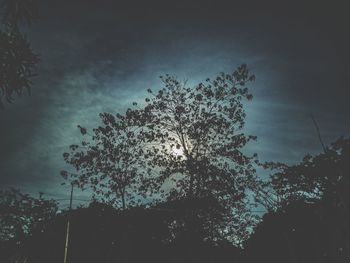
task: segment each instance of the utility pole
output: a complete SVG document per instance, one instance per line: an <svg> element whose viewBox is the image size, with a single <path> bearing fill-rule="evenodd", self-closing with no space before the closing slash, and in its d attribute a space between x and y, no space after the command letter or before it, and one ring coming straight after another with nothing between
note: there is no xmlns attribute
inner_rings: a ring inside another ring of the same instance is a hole
<svg viewBox="0 0 350 263"><path fill-rule="evenodd" d="M69 241L69 237L70 223L70 218L72 206L73 192L73 183L71 183L71 189L70 200L70 204L69 208L67 224L66 233L65 247L64 254L64 263L67 263L67 257Z"/></svg>

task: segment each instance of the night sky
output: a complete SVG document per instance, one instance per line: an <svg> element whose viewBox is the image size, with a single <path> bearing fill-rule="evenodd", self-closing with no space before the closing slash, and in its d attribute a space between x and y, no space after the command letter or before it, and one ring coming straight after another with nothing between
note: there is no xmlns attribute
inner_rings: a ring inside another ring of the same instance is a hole
<svg viewBox="0 0 350 263"><path fill-rule="evenodd" d="M17 99L13 105L6 105L5 111L0 111L0 184L2 188L15 187L29 193L46 192L62 198L67 196L67 186L59 186L62 181L59 172L63 169L73 170L64 163L62 156L70 144L79 142L81 137L76 125L92 128L99 125L98 113L106 111L113 113L122 112L131 106L132 101L142 101L148 87L157 90L161 85L159 76L167 73L175 75L181 80L188 79L189 84L195 84L222 71L231 72L242 63L246 63L256 77L256 82L250 87L255 99L246 105L247 113L246 132L258 136L258 141L249 145L247 152L257 152L262 160L294 163L301 160L306 153L318 153L322 150L310 117L312 113L318 122L323 139L328 144L342 135L350 136L349 72L349 24L345 6L340 5L324 6L318 4L278 6L250 2L242 4L202 1L188 3L176 1L171 2L123 5L114 1L62 1L42 1L39 22L26 30L33 49L42 57L37 76L34 80L32 95Z"/></svg>

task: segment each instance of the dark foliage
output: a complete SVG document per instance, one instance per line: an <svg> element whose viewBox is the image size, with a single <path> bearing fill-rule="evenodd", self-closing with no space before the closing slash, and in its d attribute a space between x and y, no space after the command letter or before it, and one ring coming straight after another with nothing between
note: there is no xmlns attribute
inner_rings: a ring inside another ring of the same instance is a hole
<svg viewBox="0 0 350 263"><path fill-rule="evenodd" d="M37 10L36 1L28 0L7 0L2 2L2 25L0 28L0 108L4 108L4 101L10 103L14 101L15 95L21 97L26 91L29 95L32 84L31 80L36 74L36 67L39 61L38 56L33 52L25 35L20 30L20 24L30 24L36 20L37 16Z"/></svg>
<svg viewBox="0 0 350 263"><path fill-rule="evenodd" d="M43 199L41 195L40 198L33 198L26 194L23 194L17 190L12 189L10 190L0 191L0 240L1 244L0 253L0 259L5 258L14 260L21 260L23 255L28 253L28 245L31 239L46 228L52 218L56 217L57 207L57 203L53 200L49 200ZM0 260L2 263L7 261Z"/></svg>
<svg viewBox="0 0 350 263"><path fill-rule="evenodd" d="M324 203L320 201L314 204L308 204L301 201L297 201L290 204L277 212L266 214L263 218L262 223L258 225L253 234L246 244L246 252L248 262L289 262L294 263L327 262L349 262L350 258L350 231L349 223L342 211L334 207L325 207Z"/></svg>
<svg viewBox="0 0 350 263"><path fill-rule="evenodd" d="M331 206L340 207L348 210L350 203L350 195L348 190L350 186L350 179L349 175L350 167L350 138L340 138L329 147L325 149L325 152L316 156L306 155L300 164L290 166L286 165L277 165L278 172L273 175L271 179L272 185L280 199L281 203L289 203L298 200L304 200L310 202L321 199L325 202L329 202Z"/></svg>
<svg viewBox="0 0 350 263"><path fill-rule="evenodd" d="M231 74L220 73L214 80L208 79L203 83L190 87L171 76L167 75L161 78L164 87L156 93L148 89L150 97L145 99L145 103L142 107L134 102L134 109L128 109L125 114L100 113L103 125L90 131L85 128L78 126L85 139L80 145L70 145L70 152L63 154L64 160L76 169L76 173L62 172L63 178L72 180L81 187L90 186L100 200L107 199L115 205L124 208L138 204L143 200L154 201L176 200L213 199L226 210L221 223L211 224L212 232L221 233L213 236L231 236L231 241L238 243L247 238L249 234L248 228L255 224L256 219L247 206L248 201L247 192L255 193L260 187L260 182L256 175L254 166L257 162L257 155L249 156L242 151L245 145L257 137L244 134L242 130L245 123L244 99L251 100L252 96L246 85L255 79L244 63ZM217 216L214 212L213 217Z"/></svg>
<svg viewBox="0 0 350 263"><path fill-rule="evenodd" d="M283 262L289 260L289 262L350 262L350 233L349 214L350 188L349 179L350 167L349 163L350 157L350 138L340 138L322 153L316 156L307 155L300 164L290 166L281 164L271 164L267 166L279 169L277 173L273 174L271 183L276 195L275 211L265 215L261 223L256 229L253 235L247 243L247 254L251 262L262 260L268 262Z"/></svg>
<svg viewBox="0 0 350 263"><path fill-rule="evenodd" d="M350 262L350 231L347 204L348 197L349 151L349 139L341 138L323 153L313 157L308 155L300 164L290 166L272 165L280 170L272 176L272 185L278 198L273 210L263 216L262 220L254 230L252 235L244 244L244 250L234 247L230 238L233 234L217 231L224 228L216 226L225 225L230 217L225 216L233 211L213 196L175 198L147 207L134 207L118 209L104 203L92 202L88 208L80 208L73 210L70 214L71 231L68 258L71 262L171 262L249 262L334 263ZM55 215L57 207L53 201L46 201L41 198L36 199L13 190L1 192L1 262L61 262L63 258L64 245L68 212Z"/></svg>
<svg viewBox="0 0 350 263"><path fill-rule="evenodd" d="M230 243L224 243L219 246L194 237L186 241L181 239L173 238L167 223L176 217L171 209L156 207L146 209L141 207L124 210L118 210L104 204L92 203L89 208L82 208L72 211L70 218L71 225L70 246L68 257L69 262L82 262L86 263L93 262L160 262L212 262L218 259L222 262L229 262L233 259L239 260L242 252ZM22 259L29 263L34 262L62 262L63 258L65 231L67 216L66 212L56 216L45 230L32 235L26 244L26 253L22 255ZM3 262L12 262L7 258L3 258ZM11 247L7 243L7 248Z"/></svg>
<svg viewBox="0 0 350 263"><path fill-rule="evenodd" d="M137 116L134 111L128 110L125 115L116 114L116 116L106 113L100 114L104 126L93 129L93 134L88 133L87 129L77 125L81 133L85 138L80 145L70 145L70 153L63 153L64 160L75 168L78 173L69 173L64 171L60 172L64 179L70 179L76 185L83 189L90 186L98 200L102 200L115 206L125 209L130 205L133 206L141 202L139 189L147 172L143 155L143 148L146 147L140 135L140 116Z"/></svg>

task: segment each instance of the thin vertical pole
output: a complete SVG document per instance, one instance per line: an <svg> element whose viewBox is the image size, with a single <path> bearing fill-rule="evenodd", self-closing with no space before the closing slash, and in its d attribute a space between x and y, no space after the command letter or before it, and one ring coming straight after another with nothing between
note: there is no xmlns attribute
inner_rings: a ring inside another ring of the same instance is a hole
<svg viewBox="0 0 350 263"><path fill-rule="evenodd" d="M311 118L315 127L318 137L319 140L321 145L324 152L327 153L327 150L324 143L323 142L320 131L319 127L314 117L313 116L312 114L311 117Z"/></svg>
<svg viewBox="0 0 350 263"><path fill-rule="evenodd" d="M71 187L70 203L69 210L67 223L66 234L65 246L64 255L64 263L67 263L67 257L68 251L69 239L70 223L70 217L72 206L73 190L73 184L72 182Z"/></svg>

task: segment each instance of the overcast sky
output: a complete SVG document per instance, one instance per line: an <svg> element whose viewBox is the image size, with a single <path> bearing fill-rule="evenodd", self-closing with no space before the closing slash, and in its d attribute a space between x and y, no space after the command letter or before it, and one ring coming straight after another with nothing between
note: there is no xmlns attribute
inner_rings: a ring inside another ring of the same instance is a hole
<svg viewBox="0 0 350 263"><path fill-rule="evenodd" d="M18 98L13 105L6 105L6 110L0 112L0 187L16 187L31 193L41 191L64 197L67 191L67 186L61 186L60 170L69 169L63 161L62 154L70 144L80 142L77 124L91 128L99 125L98 113L105 111L115 113L124 111L134 101L142 101L146 88L158 89L160 85L159 76L168 73L195 84L222 71L231 72L242 63L246 63L256 77L256 82L250 87L255 99L246 105L247 115L246 132L258 136L258 142L249 145L249 151L257 152L262 160L294 163L301 160L306 153L319 153L321 149L309 114L314 115L318 122L324 141L328 144L342 135L350 136L349 76L348 22L341 6L298 5L294 6L254 5L252 1L246 5L204 1L187 4L178 1L124 6L116 1L50 1L42 3L40 20L28 30L28 36L35 51L41 55L39 74L35 79L31 97Z"/></svg>

